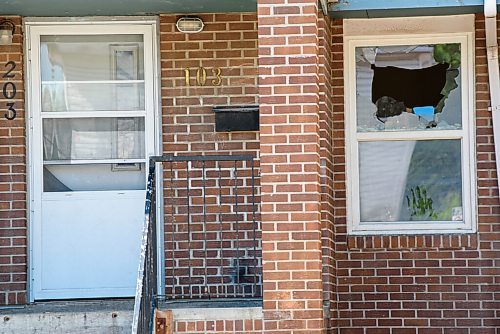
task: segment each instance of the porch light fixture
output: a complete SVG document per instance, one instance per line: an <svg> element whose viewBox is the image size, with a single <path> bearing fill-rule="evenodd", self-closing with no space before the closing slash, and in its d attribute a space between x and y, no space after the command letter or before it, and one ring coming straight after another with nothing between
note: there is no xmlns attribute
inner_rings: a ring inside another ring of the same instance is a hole
<svg viewBox="0 0 500 334"><path fill-rule="evenodd" d="M198 17L189 16L185 16L180 18L179 18L176 24L177 29L181 32L186 33L195 33L200 32L204 29L204 24L202 20Z"/></svg>
<svg viewBox="0 0 500 334"><path fill-rule="evenodd" d="M13 36L15 31L15 24L8 20L2 20L4 21L0 21L0 45L11 45L12 43Z"/></svg>

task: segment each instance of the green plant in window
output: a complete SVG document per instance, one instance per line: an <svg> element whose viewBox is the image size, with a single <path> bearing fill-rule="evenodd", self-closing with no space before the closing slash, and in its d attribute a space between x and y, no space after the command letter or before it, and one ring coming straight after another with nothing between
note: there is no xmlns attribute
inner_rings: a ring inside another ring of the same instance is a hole
<svg viewBox="0 0 500 334"><path fill-rule="evenodd" d="M410 216L411 220L426 220L430 219L434 220L438 218L438 213L434 210L433 205L433 201L427 193L427 188L418 186L410 190L410 195L406 196L408 207L410 211Z"/></svg>
<svg viewBox="0 0 500 334"><path fill-rule="evenodd" d="M442 207L437 217L437 220L450 220L452 216L452 212L453 208L462 206L461 198L460 194L459 194L455 192L448 192L442 199Z"/></svg>
<svg viewBox="0 0 500 334"><path fill-rule="evenodd" d="M460 48L460 44L456 43L451 44L438 44L434 45L433 50L433 54L434 60L438 63L445 63L449 64L451 69L457 69L460 67L461 57Z"/></svg>
<svg viewBox="0 0 500 334"><path fill-rule="evenodd" d="M451 91L457 88L456 78L458 77L461 60L460 44L456 43L452 44L440 44L434 45L433 50L433 56L435 61L442 64L445 63L450 65L446 73L446 80L445 85L440 93L444 96L443 97L435 108L435 113L440 113L444 107L445 101L448 97Z"/></svg>

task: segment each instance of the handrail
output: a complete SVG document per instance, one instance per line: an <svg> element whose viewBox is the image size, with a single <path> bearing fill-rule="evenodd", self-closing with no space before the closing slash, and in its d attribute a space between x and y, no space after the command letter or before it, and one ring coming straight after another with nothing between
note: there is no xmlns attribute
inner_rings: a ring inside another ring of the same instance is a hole
<svg viewBox="0 0 500 334"><path fill-rule="evenodd" d="M199 156L169 156L152 156L149 160L149 169L145 208L145 216L142 237L141 249L132 325L132 334L149 334L153 333L155 308L159 298L166 297L158 295L158 253L156 227L156 193L155 184L157 163L170 163L170 174L174 165L178 163L185 167L185 171L187 178L187 212L188 240L191 236L189 229L191 219L189 210L190 194L189 184L200 180L189 180L191 173L195 174L196 164L200 164L202 172L201 185L203 197L203 224L206 224L207 218L205 191L206 183L205 175L211 163L217 165L219 192L217 196L220 202L222 200L221 183L221 167L220 162L235 162L232 166L233 174L230 185L235 196L234 209L235 220L234 224L236 240L235 248L236 254L232 256L235 263L231 267L222 265L220 276L224 285L224 272L227 279L235 279L234 283L229 282L230 288L234 290L226 291L221 295L212 297L235 298L245 297L249 298L262 296L260 272L260 256L256 255L261 251L257 247L258 240L256 236L258 232L256 218L254 159L252 155L221 155ZM241 169L242 177L248 177L246 185L239 189L238 184L239 171L237 161L247 161L248 176L243 176L245 171ZM240 239L239 224L243 224L238 217L246 212L238 210L246 210L250 220L241 232L249 235L251 239ZM207 283L210 275L205 266L204 273L204 289L203 296L211 296L208 290ZM247 258L241 257L245 250L240 247L240 243L247 243L253 239L250 246L245 246L251 257ZM227 251L220 238L219 242L222 262L222 253ZM203 225L204 242L208 242L206 225ZM189 255L189 277L194 269L191 265L191 255ZM203 257L206 264L208 253L205 247ZM244 192L239 196L243 196L240 203L238 196L238 192ZM223 231L219 230L217 235L222 236ZM175 298L175 293L173 289L171 296ZM244 291L245 287L252 291ZM188 283L191 289L191 279ZM186 269L181 266L179 270ZM172 187L172 179L169 186ZM222 229L221 223L218 229ZM176 273L172 268L172 274ZM245 195L247 200L243 201ZM243 190L247 190L246 195Z"/></svg>
<svg viewBox="0 0 500 334"><path fill-rule="evenodd" d="M242 160L246 161L250 161L254 159L252 155L215 155L193 156L180 156L167 155L163 156L154 156L150 157L150 161L159 162L177 162L200 161L240 161Z"/></svg>
<svg viewBox="0 0 500 334"><path fill-rule="evenodd" d="M156 230L156 212L155 208L156 204L155 175L155 162L150 160L145 207L145 217L142 236L141 250L138 273L132 327L132 334L148 334L153 332L154 305L157 292L157 253Z"/></svg>

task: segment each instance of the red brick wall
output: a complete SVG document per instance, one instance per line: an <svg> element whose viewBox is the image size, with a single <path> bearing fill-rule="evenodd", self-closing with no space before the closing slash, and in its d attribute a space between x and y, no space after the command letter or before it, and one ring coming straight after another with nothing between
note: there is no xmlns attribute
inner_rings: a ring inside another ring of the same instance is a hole
<svg viewBox="0 0 500 334"><path fill-rule="evenodd" d="M320 125L319 104L320 96L318 51L319 47L318 4L317 0L300 0L296 1L278 0L258 0L259 42L259 88L261 112L261 172L263 249L264 275L264 330L275 333L321 333L324 329L322 302L322 287L320 156Z"/></svg>
<svg viewBox="0 0 500 334"><path fill-rule="evenodd" d="M258 183L259 132L215 132L215 118L212 109L214 105L258 105L257 76L257 18L255 13L239 13L235 14L207 14L197 15L206 23L203 32L188 34L177 31L175 24L179 15L161 15L160 20L160 29L162 84L163 154L193 155L252 154L255 158L255 201L259 204ZM172 272L176 278L176 293L188 294L190 290L194 297L206 298L208 292L213 298L227 293L231 295L260 295L260 244L255 245L252 239L260 240L259 216L255 220L257 225L255 234L253 216L252 199L250 163L239 162L235 171L233 163L226 163L222 168L222 176L219 181L218 165L210 163L205 166L208 180L205 184L208 197L203 202L201 174L203 167L201 163L189 165L190 173L186 174L187 164L176 164L173 169L173 181L168 167L165 174L165 237L166 293L172 294ZM205 86L199 86L196 81L196 71L201 67L205 68L208 75ZM190 227L187 226L186 176L190 177ZM217 79L211 70L215 68L220 68L221 84L217 86ZM185 70L189 66L191 73L190 86L186 85ZM236 288L231 283L241 283L240 279L248 282L244 287ZM190 258L186 250L188 246L194 249ZM172 195L175 202L175 211L171 211ZM178 261L172 263L173 251ZM221 196L218 189L219 183L223 187ZM256 251L258 263L253 258ZM194 267L189 274L188 266ZM238 199L232 197L237 191ZM240 180L235 181L236 172ZM192 231L190 240L188 229ZM204 219L208 222L204 228ZM173 242L172 231L175 235Z"/></svg>
<svg viewBox="0 0 500 334"><path fill-rule="evenodd" d="M403 333L407 334L484 333L495 333L500 327L498 293L499 280L498 261L500 254L500 231L498 227L500 220L500 206L497 188L491 120L491 113L486 109L489 105L484 26L484 19L478 15L476 22L476 114L479 223L477 235L454 236L444 235L426 236L350 237L346 236L346 216L344 128L343 119L344 115L342 77L343 79L342 20L334 20L333 50L334 104L334 153L335 249L337 265L338 317L335 321L340 333Z"/></svg>
<svg viewBox="0 0 500 334"><path fill-rule="evenodd" d="M258 104L257 77L257 25L255 13L243 13L239 14L209 14L197 15L206 23L201 33L187 34L178 32L174 25L180 16L172 15L160 15L160 36L162 91L163 153L168 154L222 154L250 152L257 156L259 147L258 132L216 133L212 106L217 105L235 105ZM202 65L209 71L206 85L201 87L195 84L196 69ZM210 70L215 67L220 67L222 82L220 86L216 86L211 82L214 78ZM186 66L191 69L191 87L186 86L184 76Z"/></svg>
<svg viewBox="0 0 500 334"><path fill-rule="evenodd" d="M200 333L221 333L252 334L262 333L262 320L258 319L243 319L237 320L192 321L175 321L175 328L174 333L189 333L193 334Z"/></svg>
<svg viewBox="0 0 500 334"><path fill-rule="evenodd" d="M23 60L23 42L21 18L17 17L6 17L16 24L15 33L12 45L4 46L0 45L0 87L9 81L15 84L17 92L13 99L6 99L2 93L2 88L0 88L0 306L8 304L22 304L26 302L27 262L26 193L26 146L24 99ZM9 102L15 102L14 108L17 112L17 117L13 120L7 120L4 116ZM16 65L13 78L2 78L7 68L11 68L5 66L8 61L14 61ZM5 17L0 17L1 22ZM8 91L11 92L10 85Z"/></svg>

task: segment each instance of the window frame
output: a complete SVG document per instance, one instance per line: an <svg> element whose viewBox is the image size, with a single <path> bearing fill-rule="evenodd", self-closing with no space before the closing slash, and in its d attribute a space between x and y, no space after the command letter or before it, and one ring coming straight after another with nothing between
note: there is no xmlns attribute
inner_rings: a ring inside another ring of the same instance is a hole
<svg viewBox="0 0 500 334"><path fill-rule="evenodd" d="M475 141L474 36L474 18L468 14L458 16L440 17L441 25L436 24L437 18L405 18L348 20L344 20L344 77L346 153L347 229L348 234L353 235L425 234L472 233L476 232L477 218ZM357 125L356 94L356 68L355 51L356 47L404 45L441 44L444 43L461 43L461 74L462 130L410 130L379 132L358 132ZM445 139L461 139L461 170L463 222L443 221L361 222L360 211L360 201L359 144L363 142L423 140L442 140ZM414 32L407 27L421 26Z"/></svg>

